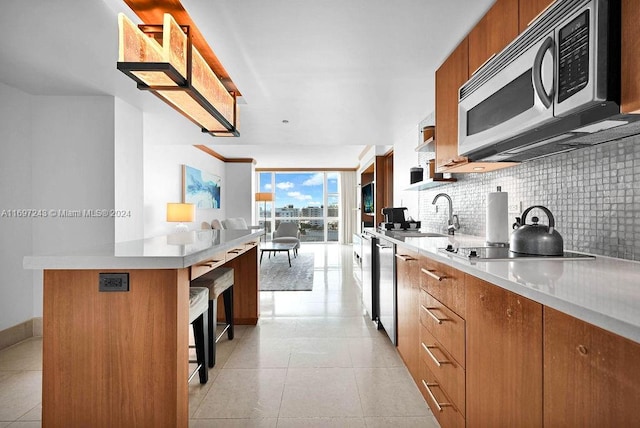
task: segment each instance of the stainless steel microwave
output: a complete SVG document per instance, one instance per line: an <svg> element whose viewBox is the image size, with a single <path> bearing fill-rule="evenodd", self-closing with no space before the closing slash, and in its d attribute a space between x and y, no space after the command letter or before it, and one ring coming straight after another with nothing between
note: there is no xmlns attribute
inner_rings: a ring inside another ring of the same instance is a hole
<svg viewBox="0 0 640 428"><path fill-rule="evenodd" d="M476 161L523 161L577 148L583 143L571 141L582 135L628 123L628 119L616 117L620 111L620 0L557 0L506 48L487 62L459 90L458 127L459 154Z"/></svg>

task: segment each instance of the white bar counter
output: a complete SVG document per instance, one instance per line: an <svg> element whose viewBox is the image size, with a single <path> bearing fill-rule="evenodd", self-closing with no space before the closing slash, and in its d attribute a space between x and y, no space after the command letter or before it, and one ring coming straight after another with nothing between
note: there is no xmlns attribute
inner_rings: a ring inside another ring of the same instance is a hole
<svg viewBox="0 0 640 428"><path fill-rule="evenodd" d="M28 269L43 269L43 372L42 421L44 427L188 427L189 409L188 391L189 291L190 280L220 266L232 267L234 271L234 319L237 324L256 324L259 316L258 281L258 244L262 230L205 230L102 246L93 249L50 255L36 255L25 257L23 266ZM105 273L127 274L128 291L99 291L99 277Z"/></svg>

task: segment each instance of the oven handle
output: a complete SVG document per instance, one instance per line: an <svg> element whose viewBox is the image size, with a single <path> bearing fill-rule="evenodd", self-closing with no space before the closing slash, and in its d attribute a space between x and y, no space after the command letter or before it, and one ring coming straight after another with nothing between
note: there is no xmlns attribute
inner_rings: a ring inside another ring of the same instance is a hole
<svg viewBox="0 0 640 428"><path fill-rule="evenodd" d="M542 102L545 108L549 108L551 105L555 91L555 79L552 78L552 87L549 94L547 93L543 85L541 72L543 59L546 51L550 51L552 56L553 63L555 63L555 50L554 41L551 37L547 37L539 49L535 57L532 72L532 78L536 93Z"/></svg>

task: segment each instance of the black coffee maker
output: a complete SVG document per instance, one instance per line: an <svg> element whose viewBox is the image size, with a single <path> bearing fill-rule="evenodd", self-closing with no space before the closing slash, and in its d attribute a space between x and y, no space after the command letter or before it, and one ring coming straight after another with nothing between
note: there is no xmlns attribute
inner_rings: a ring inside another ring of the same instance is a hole
<svg viewBox="0 0 640 428"><path fill-rule="evenodd" d="M390 230L395 229L399 229L420 228L420 221L406 220L405 213L409 210L405 207L388 207L382 209L382 213L385 218L385 222L380 225L381 229Z"/></svg>
<svg viewBox="0 0 640 428"><path fill-rule="evenodd" d="M399 229L400 228L406 228L405 212L407 211L407 207L389 207L381 209L384 216L385 220L383 227L388 230L398 228L397 226L400 225Z"/></svg>

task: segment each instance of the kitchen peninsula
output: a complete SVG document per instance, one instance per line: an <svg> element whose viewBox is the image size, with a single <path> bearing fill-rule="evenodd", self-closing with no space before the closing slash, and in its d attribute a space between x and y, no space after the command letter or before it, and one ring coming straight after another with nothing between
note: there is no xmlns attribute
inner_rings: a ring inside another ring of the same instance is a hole
<svg viewBox="0 0 640 428"><path fill-rule="evenodd" d="M219 266L233 267L235 272L234 315L237 324L256 324L259 316L257 246L262 230L202 230L113 244L74 253L24 257L24 268L44 270L43 349L43 376L42 419L44 427L121 426L187 427L188 423L188 401L189 281ZM117 273L113 281L103 279Z"/></svg>

